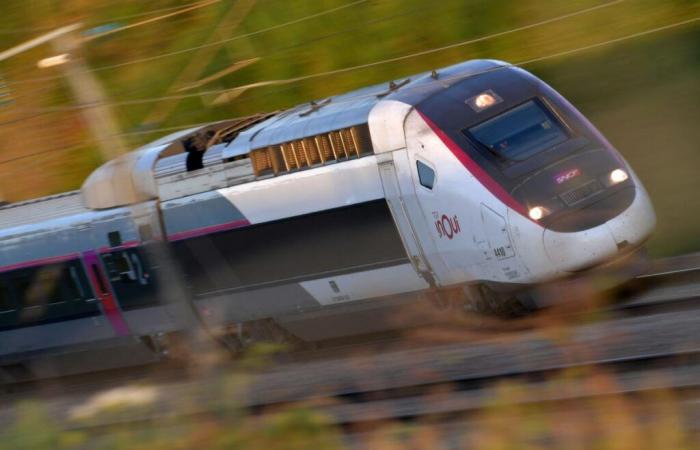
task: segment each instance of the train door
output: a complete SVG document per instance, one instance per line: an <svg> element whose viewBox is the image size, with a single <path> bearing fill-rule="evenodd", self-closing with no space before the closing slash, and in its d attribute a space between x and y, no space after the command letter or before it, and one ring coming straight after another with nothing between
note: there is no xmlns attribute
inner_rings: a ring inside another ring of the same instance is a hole
<svg viewBox="0 0 700 450"><path fill-rule="evenodd" d="M155 244L144 245L118 246L101 253L100 259L115 299L133 334L140 336L172 331L181 327L181 321L177 315L177 307L175 295L183 295L182 292L173 293L171 288L176 286L163 286L163 277L173 285L172 276L166 276L162 268L166 265L159 257L162 252L158 252Z"/></svg>
<svg viewBox="0 0 700 450"><path fill-rule="evenodd" d="M450 263L449 253L455 250L456 239L461 232L461 223L455 212L441 204L440 198L437 193L440 174L432 160L426 155L418 154L414 151L409 150L406 155L408 162L408 173L417 208L413 217L414 222L419 221L424 223L425 230L420 239L431 251L428 256L431 262L441 267L439 277L442 285L451 284L461 277L454 273L455 265Z"/></svg>
<svg viewBox="0 0 700 450"><path fill-rule="evenodd" d="M412 199L413 191L410 181L410 176L406 174L408 169L405 152L395 152L391 154L382 155L378 158L379 168L386 199L395 223L398 229L405 247L414 267L431 286L435 284L434 270L426 255L431 248L418 237L426 231L421 229L422 223L417 224L411 219L418 209L417 203ZM398 175L403 172L403 176Z"/></svg>
<svg viewBox="0 0 700 450"><path fill-rule="evenodd" d="M486 258L489 259L494 258L498 260L509 258L514 256L514 250L508 233L506 221L504 217L485 205L481 203L481 211L482 221L484 228L483 238L485 239L482 243Z"/></svg>
<svg viewBox="0 0 700 450"><path fill-rule="evenodd" d="M481 249L477 246L478 236L483 230L482 222L479 212L478 190L473 189L474 180L469 175L465 176L464 169L459 163L455 164L454 156L444 148L442 141L430 129L416 111L410 114L405 123L407 169L411 182L419 213L414 215L414 221L421 221L425 223L425 234L421 237L425 241L430 240L434 252L431 256L431 260L440 262L443 269L440 278L443 285L454 284L481 278L483 269L477 263L482 260Z"/></svg>
<svg viewBox="0 0 700 450"><path fill-rule="evenodd" d="M443 259L446 269L444 279L450 284L480 280L509 281L516 279L521 272L516 260L513 246L510 239L503 209L484 203L491 196L480 180L460 162L436 133L432 131L418 113L412 113L406 121L405 127L408 158L417 200L434 241L437 253L434 257Z"/></svg>
<svg viewBox="0 0 700 450"><path fill-rule="evenodd" d="M426 263L431 269L432 275L436 284L441 285L450 283L449 270L442 255L439 244L434 237L435 224L425 212L435 210L433 202L435 197L431 188L423 185L417 185L414 176L417 167L415 157L411 155L410 151L398 151L393 153L393 160L396 170L396 174L401 194L402 205L409 220L417 242L422 251L422 255ZM433 177L433 186L437 179L437 173L429 161L424 159L420 162L424 177ZM428 180L423 179L425 184L429 184Z"/></svg>

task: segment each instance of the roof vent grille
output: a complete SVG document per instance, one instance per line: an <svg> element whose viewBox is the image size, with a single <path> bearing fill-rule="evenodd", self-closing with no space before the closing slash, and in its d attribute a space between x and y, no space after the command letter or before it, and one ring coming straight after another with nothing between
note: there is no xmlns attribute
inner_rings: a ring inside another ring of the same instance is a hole
<svg viewBox="0 0 700 450"><path fill-rule="evenodd" d="M250 156L255 177L275 176L293 171L356 158L373 154L373 150L367 124L363 124L296 140L251 151Z"/></svg>

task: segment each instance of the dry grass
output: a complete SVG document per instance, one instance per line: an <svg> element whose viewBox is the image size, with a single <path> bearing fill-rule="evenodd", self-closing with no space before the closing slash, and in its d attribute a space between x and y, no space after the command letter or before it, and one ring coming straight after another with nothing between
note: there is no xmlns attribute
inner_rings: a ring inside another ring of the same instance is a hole
<svg viewBox="0 0 700 450"><path fill-rule="evenodd" d="M697 448L699 435L688 420L684 392L662 389L626 394L616 375L599 368L587 367L560 372L539 383L537 390L530 385L516 381L499 382L485 387L494 395L483 408L455 416L427 416L411 422L387 421L353 425L341 430L324 411L324 407L341 401L308 402L281 408L267 408L262 415L254 415L238 406L238 399L248 383L249 375L222 375L208 385L209 397L216 399L206 404L206 412L182 416L195 404L201 412L201 398L177 398L181 410L159 410L158 397L172 396L165 387L161 390L139 386L120 388L121 398L116 391L98 394L62 417L51 416L38 403L25 403L16 408L16 421L0 430L0 450L127 449L171 450L208 449L262 450L267 449L314 450L340 450L360 447L374 450L466 448L490 450L526 449L607 450L691 450ZM113 428L106 432L97 428L95 434L89 428L64 431L62 427L126 421L145 415L157 414L158 420L139 424ZM434 401L449 399L452 391L446 386L428 394ZM665 380L649 380L663 386ZM350 441L344 435L347 431L353 437ZM542 397L533 400L533 391Z"/></svg>

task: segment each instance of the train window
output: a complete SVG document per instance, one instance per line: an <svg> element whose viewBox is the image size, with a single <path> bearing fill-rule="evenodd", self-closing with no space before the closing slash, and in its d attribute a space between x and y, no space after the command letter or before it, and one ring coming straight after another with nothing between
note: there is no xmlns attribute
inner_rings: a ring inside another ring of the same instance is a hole
<svg viewBox="0 0 700 450"><path fill-rule="evenodd" d="M122 240L121 235L119 231L112 231L107 233L107 235L110 246L110 247L114 247L121 246L122 244Z"/></svg>
<svg viewBox="0 0 700 450"><path fill-rule="evenodd" d="M128 260L126 262L122 256L120 255L124 252L115 252L109 253L102 255L102 260L103 262L110 280L112 282L116 281L120 281L123 273L129 271Z"/></svg>
<svg viewBox="0 0 700 450"><path fill-rule="evenodd" d="M17 273L13 274L12 285L18 304L23 308L41 305L40 298L39 286L34 284L34 276L36 272L36 269L25 269Z"/></svg>
<svg viewBox="0 0 700 450"><path fill-rule="evenodd" d="M369 267L373 265L383 265L390 261L405 260L406 254L386 202L383 199L262 224L177 242L174 247L179 260L195 295L205 295L209 292L221 289L242 289L247 287L277 284L277 280L308 279L317 278L319 273L345 272L348 267ZM211 265L211 248L217 248L224 263L215 266ZM288 258L284 255L298 255L294 258ZM250 256L241 259L242 253Z"/></svg>
<svg viewBox="0 0 700 450"><path fill-rule="evenodd" d="M435 179L435 174L434 170L424 163L420 161L417 161L417 170L420 184L425 187L432 190L434 185Z"/></svg>
<svg viewBox="0 0 700 450"><path fill-rule="evenodd" d="M14 311L16 307L12 298L9 291L7 284L3 282L0 282L0 314L9 312Z"/></svg>
<svg viewBox="0 0 700 450"><path fill-rule="evenodd" d="M102 259L109 274L110 283L123 310L130 310L153 305L158 303L157 290L154 277L143 249L129 249L102 255Z"/></svg>
<svg viewBox="0 0 700 450"><path fill-rule="evenodd" d="M82 278L79 269L75 265L71 265L68 270L69 272L70 280L67 284L69 292L72 294L72 298L79 299L85 299L89 297L85 288L84 278Z"/></svg>
<svg viewBox="0 0 700 450"><path fill-rule="evenodd" d="M5 282L6 276L4 273L0 282L0 331L13 328L17 322L17 315L18 311L7 282Z"/></svg>
<svg viewBox="0 0 700 450"><path fill-rule="evenodd" d="M62 291L62 273L68 269L63 265L53 265L40 268L32 281L33 284L30 291L30 301L35 304L55 304L68 300Z"/></svg>
<svg viewBox="0 0 700 450"><path fill-rule="evenodd" d="M63 320L69 320L99 314L99 308L96 303L85 301L92 296L84 269L78 260L44 266L21 269L6 273L0 281L0 328L21 328Z"/></svg>
<svg viewBox="0 0 700 450"><path fill-rule="evenodd" d="M85 279L81 269L77 268L75 263L62 263L30 269L25 269L14 275L12 282L16 296L23 307L28 307L57 304L89 298Z"/></svg>
<svg viewBox="0 0 700 450"><path fill-rule="evenodd" d="M530 100L463 132L473 137L480 143L496 154L508 160L521 161L561 143L567 141L569 137L562 125L550 111L537 100Z"/></svg>

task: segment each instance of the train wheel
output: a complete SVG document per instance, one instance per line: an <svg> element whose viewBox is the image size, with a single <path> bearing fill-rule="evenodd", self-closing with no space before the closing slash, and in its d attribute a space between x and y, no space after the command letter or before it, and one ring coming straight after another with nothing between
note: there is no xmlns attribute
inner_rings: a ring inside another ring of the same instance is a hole
<svg viewBox="0 0 700 450"><path fill-rule="evenodd" d="M262 319L234 325L228 328L226 336L229 340L231 347L235 349L233 353L237 354L248 350L256 344L265 343L276 345L288 350L304 349L309 347L310 344L302 340L277 324L273 319Z"/></svg>
<svg viewBox="0 0 700 450"><path fill-rule="evenodd" d="M495 316L506 318L522 317L534 309L529 299L525 294L501 293L495 291L485 284L480 284L466 287L465 290L468 298L467 309L480 314Z"/></svg>

